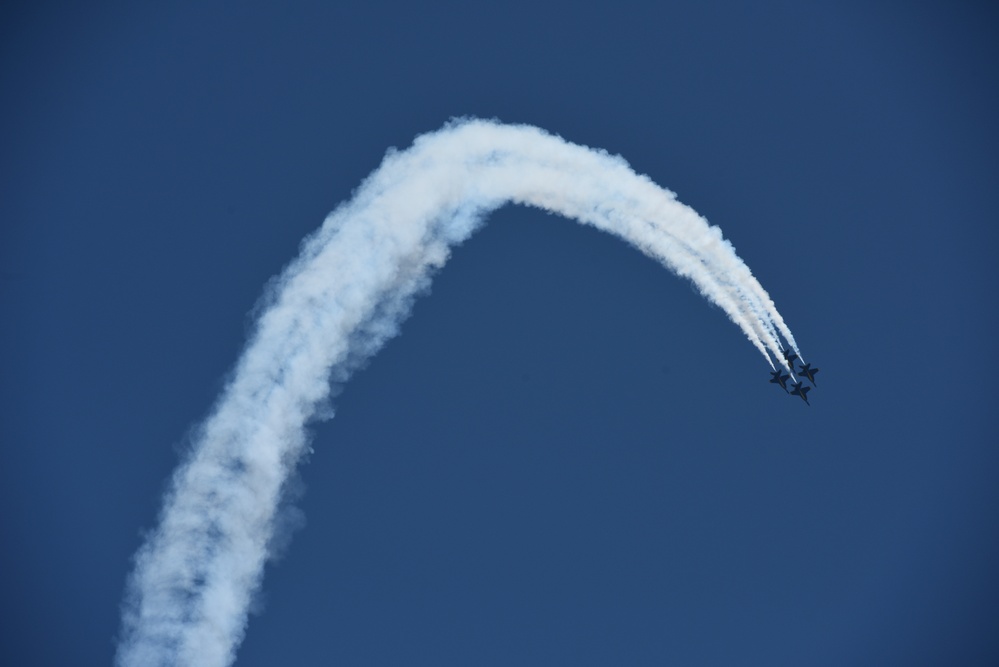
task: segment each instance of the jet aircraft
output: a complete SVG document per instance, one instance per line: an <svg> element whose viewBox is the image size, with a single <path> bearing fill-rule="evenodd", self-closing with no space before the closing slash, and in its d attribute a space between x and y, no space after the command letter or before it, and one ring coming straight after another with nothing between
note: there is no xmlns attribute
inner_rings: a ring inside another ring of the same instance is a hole
<svg viewBox="0 0 999 667"><path fill-rule="evenodd" d="M791 377L787 374L782 374L780 370L778 369L771 373L771 379L769 382L779 385L785 392L788 392L787 385L787 380Z"/></svg>
<svg viewBox="0 0 999 667"><path fill-rule="evenodd" d="M792 372L794 367L793 364L794 361L799 358L797 354L791 351L790 346L788 349L782 350L783 355L787 363L788 367Z"/></svg>
<svg viewBox="0 0 999 667"><path fill-rule="evenodd" d="M796 395L801 397L806 403L810 408L810 404L807 398L807 394L811 389L812 387L802 386L803 382L793 382L793 388L790 392L790 395Z"/></svg>
<svg viewBox="0 0 999 667"><path fill-rule="evenodd" d="M811 364L804 364L799 372L799 374L809 379L809 380L813 386L817 386L816 385L814 377L817 372L819 372L819 368L811 368Z"/></svg>

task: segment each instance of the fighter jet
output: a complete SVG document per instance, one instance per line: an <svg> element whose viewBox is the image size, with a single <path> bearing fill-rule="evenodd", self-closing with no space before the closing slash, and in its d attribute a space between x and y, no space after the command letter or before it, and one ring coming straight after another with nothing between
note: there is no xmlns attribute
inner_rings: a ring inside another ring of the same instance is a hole
<svg viewBox="0 0 999 667"><path fill-rule="evenodd" d="M802 386L802 382L795 382L791 391L790 390L790 395L796 395L801 397L806 403L810 408L810 404L807 398L807 394L811 389L812 387Z"/></svg>
<svg viewBox="0 0 999 667"><path fill-rule="evenodd" d="M779 385L785 392L788 392L787 385L787 380L791 377L787 374L782 374L780 370L778 369L771 373L771 379L769 382Z"/></svg>
<svg viewBox="0 0 999 667"><path fill-rule="evenodd" d="M804 364L799 372L799 374L809 379L812 385L816 386L814 375L820 370L817 368L811 368L811 364Z"/></svg>
<svg viewBox="0 0 999 667"><path fill-rule="evenodd" d="M782 350L783 355L786 361L788 368L793 371L793 362L800 357L793 352L792 352L790 348Z"/></svg>

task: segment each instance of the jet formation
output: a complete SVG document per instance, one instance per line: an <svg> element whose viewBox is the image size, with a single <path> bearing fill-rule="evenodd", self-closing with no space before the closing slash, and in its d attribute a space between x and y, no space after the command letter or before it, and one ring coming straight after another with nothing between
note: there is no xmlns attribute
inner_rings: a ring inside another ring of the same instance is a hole
<svg viewBox="0 0 999 667"><path fill-rule="evenodd" d="M771 373L771 378L769 382L777 385L790 395L799 397L811 407L806 394L816 386L815 375L819 372L819 368L813 368L811 364L800 364L800 370L795 371L794 361L800 358L789 348L782 351L787 367L791 372L795 373L808 380L812 386L805 386L803 380L796 380L792 382L792 388L788 389L787 381L791 378L790 374L783 373L778 369Z"/></svg>

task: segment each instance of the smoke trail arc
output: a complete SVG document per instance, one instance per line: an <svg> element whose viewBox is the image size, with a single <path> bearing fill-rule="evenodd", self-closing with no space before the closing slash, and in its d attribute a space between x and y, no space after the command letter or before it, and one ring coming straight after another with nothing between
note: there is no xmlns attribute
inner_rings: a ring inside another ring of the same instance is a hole
<svg viewBox="0 0 999 667"><path fill-rule="evenodd" d="M622 158L567 142L536 128L473 119L453 121L437 132L418 137L410 149L389 152L380 167L303 244L301 253L268 288L255 330L224 391L194 438L191 453L175 473L157 526L137 554L126 592L117 662L120 667L171 665L225 666L231 664L243 635L251 597L260 584L282 489L307 444L306 425L329 396L331 383L339 383L397 332L416 295L429 284L431 273L445 263L453 246L470 237L489 211L510 202L542 208L613 233L692 282L705 297L720 307L770 363L768 352L780 359L779 335L798 349L772 301L718 229L646 177L634 173Z"/></svg>

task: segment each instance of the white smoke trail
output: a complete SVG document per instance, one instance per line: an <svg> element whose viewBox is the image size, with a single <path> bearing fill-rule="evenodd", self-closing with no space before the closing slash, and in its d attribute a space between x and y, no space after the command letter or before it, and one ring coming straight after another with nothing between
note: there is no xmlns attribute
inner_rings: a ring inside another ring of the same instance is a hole
<svg viewBox="0 0 999 667"><path fill-rule="evenodd" d="M253 335L215 409L195 437L193 451L174 476L158 526L138 553L125 602L117 663L122 667L174 665L224 666L231 664L245 630L248 606L260 582L282 489L306 445L305 425L329 397L331 383L343 382L354 368L394 335L417 293L429 283L430 274L447 260L451 246L468 238L488 212L508 202L524 203L569 217L618 235L693 283L710 300L723 309L768 361L767 349L780 361L778 333L794 348L793 338L768 296L719 231L668 192L631 170L622 158L563 141L536 128L462 119L421 137L405 152L392 151L349 201L337 208L305 243L299 256L271 286Z"/></svg>

